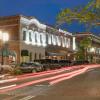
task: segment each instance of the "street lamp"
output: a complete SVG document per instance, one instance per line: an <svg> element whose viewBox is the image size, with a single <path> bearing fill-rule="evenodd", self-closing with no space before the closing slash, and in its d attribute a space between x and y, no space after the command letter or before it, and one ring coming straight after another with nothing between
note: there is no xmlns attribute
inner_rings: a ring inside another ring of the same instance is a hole
<svg viewBox="0 0 100 100"><path fill-rule="evenodd" d="M2 62L2 66L4 63L4 59L3 61L4 53L3 55L4 50L3 52L4 49L3 48L5 44L9 39L9 34L5 32L0 31L0 39L2 43L1 47L2 45L1 49L2 48L1 52Z"/></svg>
<svg viewBox="0 0 100 100"><path fill-rule="evenodd" d="M91 62L93 62L93 54L95 54L95 48L93 47L90 48L91 56Z"/></svg>

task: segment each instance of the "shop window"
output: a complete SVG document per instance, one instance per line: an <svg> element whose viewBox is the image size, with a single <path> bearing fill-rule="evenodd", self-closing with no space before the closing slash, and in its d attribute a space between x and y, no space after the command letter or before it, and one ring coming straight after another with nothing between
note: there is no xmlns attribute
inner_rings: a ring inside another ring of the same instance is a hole
<svg viewBox="0 0 100 100"><path fill-rule="evenodd" d="M21 56L29 56L29 54L28 50L21 50Z"/></svg>
<svg viewBox="0 0 100 100"><path fill-rule="evenodd" d="M30 61L32 61L32 52L30 52Z"/></svg>

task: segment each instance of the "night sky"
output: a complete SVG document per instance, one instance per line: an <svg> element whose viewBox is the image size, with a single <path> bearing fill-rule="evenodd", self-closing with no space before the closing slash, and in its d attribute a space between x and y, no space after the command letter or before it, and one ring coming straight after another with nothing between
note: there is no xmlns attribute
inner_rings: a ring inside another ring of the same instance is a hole
<svg viewBox="0 0 100 100"><path fill-rule="evenodd" d="M20 14L28 16L33 16L37 18L37 19L43 23L50 25L54 25L56 21L56 17L57 15L62 9L67 8L72 8L79 5L83 5L87 4L87 2L91 1L89 0L0 0L0 16L4 16L7 15L5 16ZM80 25L76 23L71 24L73 25L67 25L66 28L67 31L75 33L76 32L84 32L85 30L85 29L84 25ZM92 28L91 32L98 34L100 33L100 27L97 27L93 29Z"/></svg>

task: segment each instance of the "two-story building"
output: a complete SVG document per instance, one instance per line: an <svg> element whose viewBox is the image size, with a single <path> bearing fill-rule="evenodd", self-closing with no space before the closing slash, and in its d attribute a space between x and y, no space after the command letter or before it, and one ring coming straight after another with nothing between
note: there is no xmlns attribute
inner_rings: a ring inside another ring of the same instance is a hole
<svg viewBox="0 0 100 100"><path fill-rule="evenodd" d="M87 55L88 61L96 63L100 63L100 37L88 32L80 32L74 35L76 43L75 42L76 46L75 45L76 49L75 47L76 51L78 50L78 46L80 43L80 41L87 37L91 38L90 39L90 45L91 46L87 47L86 53L87 51Z"/></svg>
<svg viewBox="0 0 100 100"><path fill-rule="evenodd" d="M9 40L4 43L2 37L0 40L1 41L0 44L0 62L4 61L4 63L8 63L10 59L10 63L12 61L19 63L21 62L25 62L32 61L38 59L50 58L55 59L66 59L70 56L70 52L72 52L72 34L68 32L64 31L60 29L56 29L50 26L43 24L37 20L37 19L33 17L29 17L20 15L15 15L17 16L12 16L0 17L0 30L3 35L4 35L5 32L7 32L9 36Z"/></svg>

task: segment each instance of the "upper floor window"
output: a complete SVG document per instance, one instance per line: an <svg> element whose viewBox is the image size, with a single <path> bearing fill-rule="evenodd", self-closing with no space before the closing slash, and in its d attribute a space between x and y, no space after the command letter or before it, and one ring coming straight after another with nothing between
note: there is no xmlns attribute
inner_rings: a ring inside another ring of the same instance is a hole
<svg viewBox="0 0 100 100"><path fill-rule="evenodd" d="M24 29L23 34L23 39L25 42L26 38L26 31Z"/></svg>
<svg viewBox="0 0 100 100"><path fill-rule="evenodd" d="M32 42L32 39L31 32L29 32L29 41Z"/></svg>
<svg viewBox="0 0 100 100"><path fill-rule="evenodd" d="M42 43L42 35L40 33L40 43Z"/></svg>
<svg viewBox="0 0 100 100"><path fill-rule="evenodd" d="M35 33L35 41L37 44L37 33Z"/></svg>

